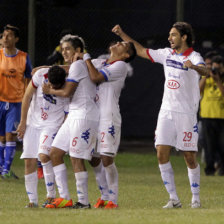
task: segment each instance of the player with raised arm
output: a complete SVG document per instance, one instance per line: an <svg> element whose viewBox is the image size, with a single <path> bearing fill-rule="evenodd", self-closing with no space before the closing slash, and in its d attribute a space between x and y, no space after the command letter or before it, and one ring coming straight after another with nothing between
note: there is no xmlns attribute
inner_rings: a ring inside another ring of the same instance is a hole
<svg viewBox="0 0 224 224"><path fill-rule="evenodd" d="M92 81L98 84L96 98L100 113L100 119L98 133L98 142L97 151L100 155L102 161L99 165L99 167L103 165L104 169L101 168L99 172L95 172L97 179L105 180L108 190L108 198L109 202L105 205L105 199L101 197L94 206L96 208L101 208L110 209L118 207L118 172L113 158L116 156L120 142L121 126L121 118L119 106L119 99L127 74L127 69L126 62L133 60L136 54L136 51L133 43L127 42L117 42L116 44L110 47L110 55L109 59L99 59L89 60L91 59L89 54L84 54L83 58L88 67L90 77ZM100 187L101 195L105 194Z"/></svg>
<svg viewBox="0 0 224 224"><path fill-rule="evenodd" d="M193 43L193 32L190 24L183 22L177 22L172 27L169 33L168 40L170 44L170 48L160 49L156 50L144 48L142 45L135 41L124 32L118 24L111 30L125 41L132 41L136 48L138 56L151 60L153 62L157 62L163 65L165 74L164 94L161 107L158 118L156 132L155 144L157 151L157 156L162 179L170 198L169 202L162 208L180 208L182 205L177 195L174 179L174 173L170 161L170 153L172 148L175 147L183 152L185 161L188 168L188 175L192 194L191 207L193 208L197 208L201 206L199 194L200 188L200 167L196 158L198 136L197 115L199 101L200 97L199 82L200 75L207 75L208 73L207 69L205 68L203 59L200 54L194 51L192 47Z"/></svg>
<svg viewBox="0 0 224 224"><path fill-rule="evenodd" d="M20 158L25 160L25 187L30 201L27 207L37 207L38 203L37 184L38 184L37 169L37 159L39 158L42 164L47 194L47 200L42 206L44 207L56 197L55 182L53 167L49 155L51 147L51 144L59 128L64 121L65 115L68 111L69 99L50 95L43 94L42 89L42 83L48 83L52 89L61 89L65 83L66 71L58 66L54 66L50 68L43 68L39 70L33 75L32 80L28 86L23 99L22 104L21 120L17 130L18 136L19 138L23 138L23 152Z"/></svg>
<svg viewBox="0 0 224 224"><path fill-rule="evenodd" d="M62 126L53 142L50 156L52 160L55 177L60 197L56 199L53 203L47 205L46 208L52 208L71 207L72 203L68 188L66 167L64 163L63 158L66 152L69 153L73 168L76 181L77 194L78 200L72 207L75 209L87 209L91 207L88 197L88 173L85 166L84 160L91 160L94 149L95 149L99 116L99 112L95 103L96 86L89 78L87 66L83 60L77 60L71 64L65 86L60 90L55 90L50 88L46 85L43 86L43 91L47 94L51 94L64 97L71 96L71 101L69 107L69 113L66 120ZM77 52L83 52L85 47L84 41L79 36L67 35L61 39L62 54L66 62L71 63L74 55Z"/></svg>

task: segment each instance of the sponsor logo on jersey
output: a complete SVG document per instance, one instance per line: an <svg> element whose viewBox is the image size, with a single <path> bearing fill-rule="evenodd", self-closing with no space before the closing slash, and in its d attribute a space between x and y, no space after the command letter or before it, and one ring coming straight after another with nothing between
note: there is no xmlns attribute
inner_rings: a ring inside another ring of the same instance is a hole
<svg viewBox="0 0 224 224"><path fill-rule="evenodd" d="M53 95L45 94L43 94L43 97L44 99L52 104L57 104L57 100L53 98Z"/></svg>
<svg viewBox="0 0 224 224"><path fill-rule="evenodd" d="M178 69L185 70L187 71L188 69L189 68L185 67L183 63L173 60L169 59L166 59L166 66L171 67Z"/></svg>
<svg viewBox="0 0 224 224"><path fill-rule="evenodd" d="M86 130L86 131L82 133L81 138L83 138L86 142L88 144L89 137L90 135L90 131L89 133L90 129Z"/></svg>
<svg viewBox="0 0 224 224"><path fill-rule="evenodd" d="M167 87L170 89L177 89L181 86L180 85L176 80L168 80L167 83Z"/></svg>

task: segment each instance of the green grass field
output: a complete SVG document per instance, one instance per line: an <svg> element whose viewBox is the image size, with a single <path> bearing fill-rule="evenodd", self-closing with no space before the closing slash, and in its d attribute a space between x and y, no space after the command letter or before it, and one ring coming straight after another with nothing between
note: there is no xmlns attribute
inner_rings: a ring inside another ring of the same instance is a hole
<svg viewBox="0 0 224 224"><path fill-rule="evenodd" d="M19 180L0 180L0 224L31 224L36 223L43 224L47 223L62 224L76 223L83 224L98 224L123 223L127 224L176 223L210 223L224 223L224 177L217 176L209 177L204 176L203 165L201 165L201 196L202 208L198 209L191 209L189 205L191 200L191 196L186 167L182 156L177 155L173 155L171 160L175 174L176 187L183 206L183 208L179 209L165 210L161 208L168 201L168 195L162 182L158 168L157 161L154 153L146 154L121 153L117 155L116 162L119 173L119 208L114 210L94 209L84 210L62 209L45 209L41 208L33 209L25 209L24 207L28 202L28 198L25 191L23 172L24 172L23 161L19 159L21 152L17 152L12 169L20 178ZM89 195L90 203L93 205L99 195L93 172L88 165L89 177ZM68 169L68 176L70 193L74 201L76 201L76 193L74 175L67 157L66 162ZM40 205L44 201L46 192L45 191L44 180L40 180L38 188L39 194L39 201Z"/></svg>

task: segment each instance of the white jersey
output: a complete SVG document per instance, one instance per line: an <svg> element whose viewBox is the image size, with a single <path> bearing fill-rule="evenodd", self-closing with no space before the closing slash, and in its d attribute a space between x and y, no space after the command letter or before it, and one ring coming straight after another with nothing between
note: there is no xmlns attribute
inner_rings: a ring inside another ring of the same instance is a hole
<svg viewBox="0 0 224 224"><path fill-rule="evenodd" d="M32 100L29 108L27 121L27 125L38 128L46 128L44 127L51 128L49 127L59 128L63 122L66 113L68 113L69 98L57 97L59 96L43 94L45 93L42 92L42 87L43 83L47 83L48 81L48 76L47 78L49 68L44 68L40 69L33 75L32 80L32 84L35 89L36 87L36 91L33 95Z"/></svg>
<svg viewBox="0 0 224 224"><path fill-rule="evenodd" d="M166 48L164 49L153 50L151 49L147 49L147 53L152 62L157 62L163 65L165 74L165 78L164 91L161 109L184 113L195 114L197 111L200 98L199 81L200 76L195 70L185 67L183 63L189 59L194 65L204 64L204 61L200 54L196 52L191 48L187 49L183 54L178 54L170 48Z"/></svg>
<svg viewBox="0 0 224 224"><path fill-rule="evenodd" d="M75 62L70 66L69 73L68 77L66 81L69 82L73 82L78 83L78 86L73 96L72 97L71 102L69 106L69 113L72 113L72 117L73 116L77 119L85 119L89 120L98 121L99 119L99 112L95 102L96 90L96 85L90 80L87 67L84 61L83 60L79 60Z"/></svg>
<svg viewBox="0 0 224 224"><path fill-rule="evenodd" d="M95 67L104 75L105 81L100 84L97 88L97 93L96 98L100 111L100 121L109 121L113 122L114 126L115 125L121 126L121 118L119 104L119 99L121 91L124 85L125 79L127 75L127 67L125 62L121 61L114 61L116 62L110 64L106 64L105 60L101 59L94 59L92 61Z"/></svg>

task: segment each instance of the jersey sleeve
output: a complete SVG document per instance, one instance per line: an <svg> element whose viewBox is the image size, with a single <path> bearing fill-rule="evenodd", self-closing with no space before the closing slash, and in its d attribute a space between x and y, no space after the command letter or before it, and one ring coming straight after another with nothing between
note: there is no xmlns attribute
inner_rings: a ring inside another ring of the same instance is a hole
<svg viewBox="0 0 224 224"><path fill-rule="evenodd" d="M32 76L31 77L32 67L31 62L29 57L27 53L26 62L26 68L24 74L25 78L31 78Z"/></svg>
<svg viewBox="0 0 224 224"><path fill-rule="evenodd" d="M106 66L99 70L103 75L106 81L111 81L116 80L122 77L125 77L127 74L127 68L126 63L122 61L119 61L112 64L113 65Z"/></svg>
<svg viewBox="0 0 224 224"><path fill-rule="evenodd" d="M82 64L86 62L79 61L73 62L71 66L70 65L69 74L66 80L68 82L72 82L79 83L79 81L87 76L88 74L85 70L84 64Z"/></svg>
<svg viewBox="0 0 224 224"><path fill-rule="evenodd" d="M48 71L48 68L43 68L38 70L37 70L32 77L32 84L34 88L38 88L38 86L42 85L42 81L45 74L46 75Z"/></svg>
<svg viewBox="0 0 224 224"><path fill-rule="evenodd" d="M166 48L164 49L159 49L155 50L151 49L147 49L146 51L149 58L152 62L156 62L162 64L164 64L164 62L166 59L167 54L167 50Z"/></svg>
<svg viewBox="0 0 224 224"><path fill-rule="evenodd" d="M195 65L205 65L205 63L203 57L198 53L194 53L196 54L192 57L192 61L191 62Z"/></svg>

